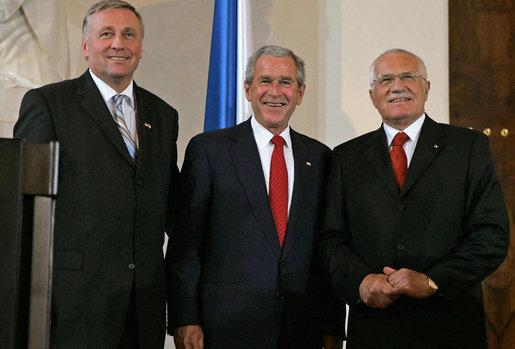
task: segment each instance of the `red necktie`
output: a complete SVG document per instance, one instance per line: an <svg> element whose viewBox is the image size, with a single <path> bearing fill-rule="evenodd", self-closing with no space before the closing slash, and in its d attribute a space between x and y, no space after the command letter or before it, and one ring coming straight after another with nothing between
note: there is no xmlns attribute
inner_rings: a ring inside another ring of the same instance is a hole
<svg viewBox="0 0 515 349"><path fill-rule="evenodd" d="M274 136L271 141L275 146L272 154L270 171L269 192L269 198L275 224L281 248L283 247L284 240L288 216L288 175L283 151L284 139L280 136Z"/></svg>
<svg viewBox="0 0 515 349"><path fill-rule="evenodd" d="M391 150L390 155L392 166L399 190L401 190L404 182L407 171L407 158L405 152L403 148L403 144L409 139L408 135L402 132L396 134L392 142L393 146Z"/></svg>

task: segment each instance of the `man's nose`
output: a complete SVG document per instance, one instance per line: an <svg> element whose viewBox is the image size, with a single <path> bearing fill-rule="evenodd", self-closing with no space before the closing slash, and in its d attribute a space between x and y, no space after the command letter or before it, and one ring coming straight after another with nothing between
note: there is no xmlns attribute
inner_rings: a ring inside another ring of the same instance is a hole
<svg viewBox="0 0 515 349"><path fill-rule="evenodd" d="M394 78L391 89L393 91L401 91L405 89L405 84L397 74Z"/></svg>
<svg viewBox="0 0 515 349"><path fill-rule="evenodd" d="M111 47L114 48L119 48L123 47L123 39L121 34L115 34L111 43Z"/></svg>
<svg viewBox="0 0 515 349"><path fill-rule="evenodd" d="M269 87L269 93L272 95L278 95L280 92L280 86L278 81L272 81Z"/></svg>

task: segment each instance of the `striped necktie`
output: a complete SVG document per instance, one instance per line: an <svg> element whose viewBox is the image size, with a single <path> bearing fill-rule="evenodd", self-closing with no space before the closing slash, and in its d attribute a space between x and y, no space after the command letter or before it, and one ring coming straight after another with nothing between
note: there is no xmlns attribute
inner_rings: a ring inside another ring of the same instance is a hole
<svg viewBox="0 0 515 349"><path fill-rule="evenodd" d="M128 97L124 95L118 94L113 97L115 104L114 119L116 123L129 152L134 162L136 162L137 151L137 147L133 138L125 122L122 105L123 99Z"/></svg>
<svg viewBox="0 0 515 349"><path fill-rule="evenodd" d="M281 249L283 247L288 217L288 174L284 156L283 147L285 140L280 136L274 136L271 141L275 146L272 154L270 171L269 192L269 199Z"/></svg>

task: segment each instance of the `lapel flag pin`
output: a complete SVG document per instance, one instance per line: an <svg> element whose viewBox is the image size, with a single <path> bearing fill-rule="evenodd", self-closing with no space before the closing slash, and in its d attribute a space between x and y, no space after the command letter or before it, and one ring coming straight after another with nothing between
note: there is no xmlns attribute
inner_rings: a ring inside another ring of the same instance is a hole
<svg viewBox="0 0 515 349"><path fill-rule="evenodd" d="M436 149L439 147L436 143L434 146L435 150Z"/></svg>
<svg viewBox="0 0 515 349"><path fill-rule="evenodd" d="M146 123L144 123L144 126L148 128L149 129L151 129L152 128L150 124Z"/></svg>
<svg viewBox="0 0 515 349"><path fill-rule="evenodd" d="M307 161L306 162L307 167L308 166L312 166L311 162Z"/></svg>

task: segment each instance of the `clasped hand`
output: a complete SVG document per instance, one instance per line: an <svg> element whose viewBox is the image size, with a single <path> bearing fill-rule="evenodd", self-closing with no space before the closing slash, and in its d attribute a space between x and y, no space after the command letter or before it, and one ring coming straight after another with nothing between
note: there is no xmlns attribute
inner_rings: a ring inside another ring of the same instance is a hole
<svg viewBox="0 0 515 349"><path fill-rule="evenodd" d="M174 343L177 349L204 349L204 335L202 329L199 325L187 325L176 328L173 335L174 339Z"/></svg>
<svg viewBox="0 0 515 349"><path fill-rule="evenodd" d="M383 267L383 274L370 274L365 277L361 283L359 289L361 300L367 305L374 308L386 308L402 295L420 299L425 298L434 294L434 292L428 284L428 278L425 274L417 272L413 270L404 268L398 270L388 267Z"/></svg>

